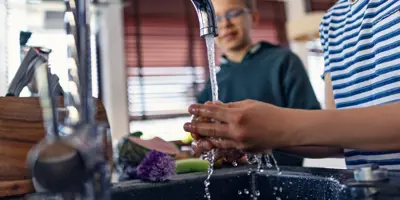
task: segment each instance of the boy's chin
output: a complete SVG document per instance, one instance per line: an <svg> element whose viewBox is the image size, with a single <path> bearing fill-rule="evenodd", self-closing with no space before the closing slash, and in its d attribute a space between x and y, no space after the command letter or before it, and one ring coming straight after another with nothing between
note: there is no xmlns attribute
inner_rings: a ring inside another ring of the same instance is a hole
<svg viewBox="0 0 400 200"><path fill-rule="evenodd" d="M230 42L229 44L226 44L226 48L224 48L228 51L234 52L235 51L241 50L243 47L243 45L238 41L232 42L234 41Z"/></svg>

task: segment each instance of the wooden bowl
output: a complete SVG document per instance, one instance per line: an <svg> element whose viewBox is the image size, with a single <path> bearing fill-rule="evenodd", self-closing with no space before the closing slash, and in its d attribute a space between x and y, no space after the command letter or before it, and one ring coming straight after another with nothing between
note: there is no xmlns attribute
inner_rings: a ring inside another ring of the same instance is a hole
<svg viewBox="0 0 400 200"><path fill-rule="evenodd" d="M29 151L34 145L44 138L44 131L42 113L38 98L34 97L29 97L25 98L19 97L0 97L0 182L0 197L23 194L34 192L29 171L27 165L26 159ZM104 106L99 100L95 99L97 107L96 120L104 123L108 123L107 117ZM63 99L61 96L58 100L58 106L63 108Z"/></svg>

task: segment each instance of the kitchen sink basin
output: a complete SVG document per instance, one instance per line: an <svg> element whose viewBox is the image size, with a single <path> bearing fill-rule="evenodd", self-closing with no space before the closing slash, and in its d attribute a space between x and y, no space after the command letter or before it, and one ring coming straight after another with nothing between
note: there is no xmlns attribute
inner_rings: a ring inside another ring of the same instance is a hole
<svg viewBox="0 0 400 200"><path fill-rule="evenodd" d="M260 200L371 200L387 200L400 199L400 172L389 172L388 179L377 182L361 182L354 179L353 170L345 170L295 167L281 167L281 174L274 169L269 169L259 173L249 173L249 171L255 169L255 165L246 167L228 168L216 170L211 178L210 192L212 200L253 200L254 195ZM161 183L150 183L137 180L120 182L113 185L112 192L112 200L205 200L205 192L204 181L207 175L206 173L191 173L175 176L169 181ZM40 200L51 199L48 194L34 194L35 198Z"/></svg>
<svg viewBox="0 0 400 200"><path fill-rule="evenodd" d="M234 168L229 169L216 170L211 179L210 191L211 193L211 199L219 200L226 199L251 199L252 195L258 195L259 200L274 199L272 200L295 199L314 199L325 200L343 199L343 196L347 194L345 186L340 183L352 174L347 171L299 168L297 170L284 168L281 174L274 169L266 170L261 173L249 173L249 168ZM113 200L137 199L144 200L160 200L164 199L185 200L203 200L205 193L204 181L206 177L206 173L195 173L185 175L177 176L171 181L164 183L145 183L138 181L129 181L116 184L113 189ZM252 185L256 189L252 191Z"/></svg>
<svg viewBox="0 0 400 200"><path fill-rule="evenodd" d="M376 183L366 182L361 183L353 180L353 170L344 170L294 167L281 167L282 173L278 173L275 169L266 170L261 173L252 173L249 175L249 169L255 169L254 165L252 168L247 167L216 170L211 179L210 191L212 200L245 200L253 199L251 195L258 193L251 190L254 183L255 189L260 192L257 200L282 200L286 199L293 200L385 200L400 199L400 175L395 172L390 172L390 180ZM141 200L201 200L206 199L205 194L204 181L207 174L203 173L194 173L192 174L180 175L165 183L146 183L139 181L128 181L115 184L113 188L112 200L124 200L128 199Z"/></svg>

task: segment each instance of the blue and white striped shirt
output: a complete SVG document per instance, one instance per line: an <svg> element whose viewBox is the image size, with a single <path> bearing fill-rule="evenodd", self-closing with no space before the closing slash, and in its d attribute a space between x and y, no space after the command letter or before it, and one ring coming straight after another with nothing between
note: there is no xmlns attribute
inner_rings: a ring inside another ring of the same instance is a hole
<svg viewBox="0 0 400 200"><path fill-rule="evenodd" d="M324 50L325 66L325 73L329 72L331 73L334 96L337 109L342 109L366 107L400 101L400 0L339 0L325 15L320 27L321 42ZM400 152L374 152L349 149L345 149L345 155L346 163L348 168L355 168L372 164L374 163L389 169L400 170Z"/></svg>

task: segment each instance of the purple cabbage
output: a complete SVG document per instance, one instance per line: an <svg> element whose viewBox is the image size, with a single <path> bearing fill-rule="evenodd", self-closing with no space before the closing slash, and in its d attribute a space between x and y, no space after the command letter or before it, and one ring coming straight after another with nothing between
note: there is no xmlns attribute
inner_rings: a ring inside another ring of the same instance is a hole
<svg viewBox="0 0 400 200"><path fill-rule="evenodd" d="M167 154L153 150L146 154L146 156L136 169L136 173L138 177L142 180L147 181L153 181L162 182L167 180L172 176L176 174L176 167L175 160Z"/></svg>

